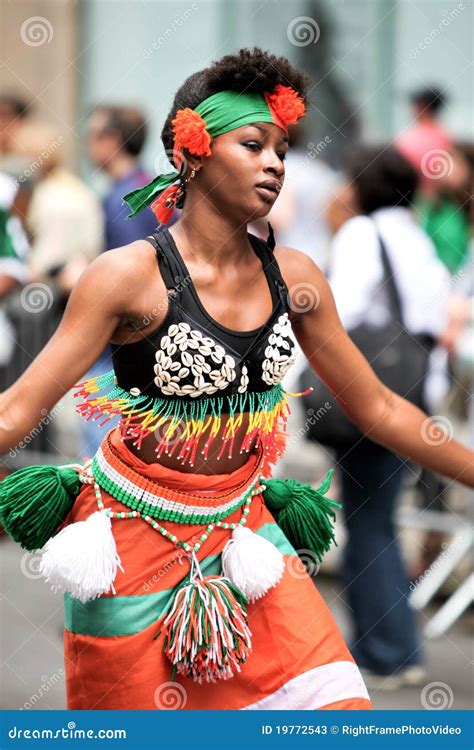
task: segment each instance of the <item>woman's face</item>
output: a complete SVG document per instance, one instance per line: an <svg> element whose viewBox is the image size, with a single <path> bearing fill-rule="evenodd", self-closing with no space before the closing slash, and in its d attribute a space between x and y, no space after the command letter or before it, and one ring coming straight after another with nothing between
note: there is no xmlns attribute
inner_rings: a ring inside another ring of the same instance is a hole
<svg viewBox="0 0 474 750"><path fill-rule="evenodd" d="M200 194L199 199L210 200L218 211L234 217L238 223L252 221L267 215L277 198L283 183L284 175L284 160L288 147L288 138L285 132L276 124L259 122L243 126L214 138L212 142L212 156L203 159L198 181L195 186Z"/></svg>

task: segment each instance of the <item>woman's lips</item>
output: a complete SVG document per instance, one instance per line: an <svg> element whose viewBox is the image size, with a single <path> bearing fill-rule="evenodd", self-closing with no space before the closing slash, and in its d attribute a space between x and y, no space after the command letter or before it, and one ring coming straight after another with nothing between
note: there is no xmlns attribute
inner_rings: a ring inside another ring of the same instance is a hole
<svg viewBox="0 0 474 750"><path fill-rule="evenodd" d="M278 193L276 189L273 189L268 187L256 186L256 189L261 197L263 197L266 202L273 202L278 197Z"/></svg>

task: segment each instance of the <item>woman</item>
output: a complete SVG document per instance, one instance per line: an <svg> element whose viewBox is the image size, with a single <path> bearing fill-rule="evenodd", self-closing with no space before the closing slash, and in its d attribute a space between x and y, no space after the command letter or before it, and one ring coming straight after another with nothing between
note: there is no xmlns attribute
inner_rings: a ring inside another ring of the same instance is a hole
<svg viewBox="0 0 474 750"><path fill-rule="evenodd" d="M395 148L385 146L362 146L350 158L346 172L346 194L360 215L348 220L333 237L329 280L341 321L349 333L363 323L374 330L388 324L393 313L390 308L381 254L381 241L387 253L400 299L404 325L412 336L424 336L423 345L438 338L445 329L447 321L446 310L449 276L431 241L417 224L411 208L418 184L417 172ZM365 438L350 446L341 447L335 454L341 471L342 497L347 535L343 559L343 577L354 629L351 651L363 671L368 688L395 689L404 684L414 684L425 679L422 649L413 610L409 604L409 585L395 528L395 512L407 471L405 457ZM437 363L444 351L437 347L427 354L427 371L422 390L423 403L431 410L447 391L446 362L443 369Z"/></svg>
<svg viewBox="0 0 474 750"><path fill-rule="evenodd" d="M178 91L162 133L164 147L180 171L156 178L146 189L125 196L134 213L150 203L163 224L175 206L183 206L182 217L171 229L104 254L87 269L73 291L59 331L23 376L1 398L0 451L11 445L84 374L108 340L112 342L115 376L79 385L83 412L102 420L120 411L123 431L111 430L90 466L82 471L84 485L61 531L46 543L42 571L58 590L65 590L65 650L69 708L164 708L172 706L189 709L370 708L370 702L358 670L328 610L266 506L272 465L282 453L288 400L279 383L294 358L288 332L291 325L315 369L338 392L345 391L346 412L364 431L371 430L375 439L474 486L471 452L453 440L440 447L426 446L419 433L426 415L384 388L344 332L325 278L309 258L296 249L275 247L247 234L247 222L266 215L276 200L283 180L288 126L303 115L307 80L283 58L246 48L191 76ZM314 306L297 307L302 285L314 295ZM302 491L292 507L310 507ZM325 526L317 513L318 531L309 524L307 539ZM305 529L304 513L298 515L296 532ZM322 506L328 480L319 492Z"/></svg>

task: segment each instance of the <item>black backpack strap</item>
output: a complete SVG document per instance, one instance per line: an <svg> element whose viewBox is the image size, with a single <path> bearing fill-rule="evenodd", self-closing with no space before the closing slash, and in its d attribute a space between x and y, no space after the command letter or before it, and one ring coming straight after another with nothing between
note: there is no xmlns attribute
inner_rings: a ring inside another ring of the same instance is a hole
<svg viewBox="0 0 474 750"><path fill-rule="evenodd" d="M403 312L400 294L397 286L394 271L391 262L389 258L385 243L379 232L375 222L373 222L380 249L382 262L384 273L384 282L387 290L391 312L395 320L399 322L402 327L405 328L403 316Z"/></svg>
<svg viewBox="0 0 474 750"><path fill-rule="evenodd" d="M176 278L179 274L179 269L176 265L174 256L170 255L169 247L165 240L163 233L159 231L155 231L154 233L144 238L152 244L156 251L156 254L162 277L167 288L176 290L176 287L179 282Z"/></svg>

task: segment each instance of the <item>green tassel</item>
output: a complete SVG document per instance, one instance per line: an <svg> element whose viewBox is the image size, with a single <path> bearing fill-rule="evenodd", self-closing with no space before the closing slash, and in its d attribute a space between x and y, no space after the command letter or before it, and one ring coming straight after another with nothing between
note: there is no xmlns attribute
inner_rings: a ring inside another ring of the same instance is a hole
<svg viewBox="0 0 474 750"><path fill-rule="evenodd" d="M317 489L291 478L283 479L262 479L261 483L267 488L262 493L267 506L285 535L296 550L304 550L308 549L314 552L320 563L333 542L337 546L334 535L334 530L330 518L335 521L335 509L340 509L342 505L324 496L330 486L334 469L330 469L327 474L321 486Z"/></svg>
<svg viewBox="0 0 474 750"><path fill-rule="evenodd" d="M42 548L54 534L70 510L81 488L81 483L77 470L70 467L40 465L20 469L7 476L0 484L0 520L11 537L23 547L31 551Z"/></svg>

